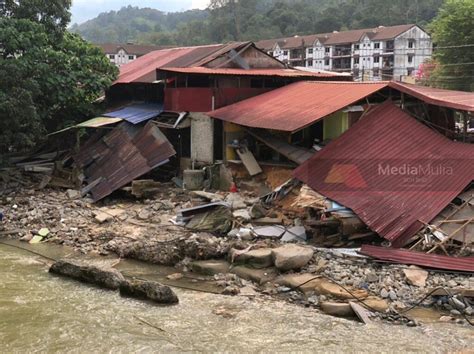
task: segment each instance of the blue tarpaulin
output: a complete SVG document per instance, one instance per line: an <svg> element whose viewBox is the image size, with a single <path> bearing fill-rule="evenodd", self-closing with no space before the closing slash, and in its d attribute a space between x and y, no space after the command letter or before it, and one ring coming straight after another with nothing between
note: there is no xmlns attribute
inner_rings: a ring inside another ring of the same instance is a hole
<svg viewBox="0 0 474 354"><path fill-rule="evenodd" d="M107 117L118 118L125 120L130 123L134 124L138 124L142 122L153 118L157 116L163 112L163 104L158 104L145 103L141 104L136 104L128 106L116 111L105 113L103 116Z"/></svg>

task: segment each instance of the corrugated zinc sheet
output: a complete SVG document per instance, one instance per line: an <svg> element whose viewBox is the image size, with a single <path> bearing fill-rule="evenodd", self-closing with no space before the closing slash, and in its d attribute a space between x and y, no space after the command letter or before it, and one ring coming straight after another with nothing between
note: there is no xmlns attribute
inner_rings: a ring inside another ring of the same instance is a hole
<svg viewBox="0 0 474 354"><path fill-rule="evenodd" d="M327 78L345 76L337 73L325 72L312 72L293 69L247 69L249 70L234 68L216 68L199 67L181 68L165 67L160 70L177 73L192 74L219 75L248 76L271 76L275 77L306 78L322 77Z"/></svg>
<svg viewBox="0 0 474 354"><path fill-rule="evenodd" d="M389 86L397 90L417 98L427 103L459 110L474 112L474 93L468 92L441 89L404 83L402 83L391 81Z"/></svg>
<svg viewBox="0 0 474 354"><path fill-rule="evenodd" d="M402 249L392 249L368 245L363 245L360 251L360 253L377 259L399 263L422 266L425 267L441 269L447 270L458 271L474 272L474 257L453 257L442 255L429 254Z"/></svg>
<svg viewBox="0 0 474 354"><path fill-rule="evenodd" d="M212 117L248 127L269 129L292 132L299 130L372 94L386 87L388 82L367 83L345 82L298 82L269 92L207 113Z"/></svg>
<svg viewBox="0 0 474 354"><path fill-rule="evenodd" d="M80 123L73 127L78 128L96 128L108 125L117 123L123 120L120 118L101 117L97 117L84 122Z"/></svg>
<svg viewBox="0 0 474 354"><path fill-rule="evenodd" d="M392 103L387 102L375 108L346 132L294 171L294 176L307 184L317 192L351 209L374 231L391 242L396 247L401 246L427 223L434 219L455 197L463 191L474 178L474 145L451 141L417 121Z"/></svg>
<svg viewBox="0 0 474 354"><path fill-rule="evenodd" d="M130 123L134 124L138 124L142 122L156 117L163 112L163 104L158 104L144 103L142 104L136 104L128 106L112 112L105 113L104 116L113 118L117 118L125 120Z"/></svg>
<svg viewBox="0 0 474 354"><path fill-rule="evenodd" d="M165 66L176 67L183 67L194 66L200 63L206 63L216 58L215 53L220 53L224 50L230 50L246 44L247 42L240 42L238 43L209 45L201 46L173 48L154 51L143 56L121 67L119 77L113 84L137 82L152 82L156 80L156 70Z"/></svg>
<svg viewBox="0 0 474 354"><path fill-rule="evenodd" d="M138 129L129 123L124 123L107 134L101 137L98 133L90 138L74 158L76 165L84 171L88 183L100 182L91 189L92 198L96 202L160 165L167 162L169 158L176 154L173 147L155 124L149 122L143 127Z"/></svg>

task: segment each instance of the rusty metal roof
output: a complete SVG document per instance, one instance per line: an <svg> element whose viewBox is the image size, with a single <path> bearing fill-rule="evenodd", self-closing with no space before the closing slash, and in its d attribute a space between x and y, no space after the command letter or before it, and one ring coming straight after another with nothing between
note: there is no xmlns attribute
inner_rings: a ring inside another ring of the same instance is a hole
<svg viewBox="0 0 474 354"><path fill-rule="evenodd" d="M263 128L291 132L299 130L372 94L386 87L388 82L367 83L345 82L298 82L216 110L208 113L212 117L244 126L255 128Z"/></svg>
<svg viewBox="0 0 474 354"><path fill-rule="evenodd" d="M160 71L164 71L177 73L190 74L215 75L249 76L267 76L278 77L301 78L320 78L343 77L348 77L345 75L341 75L340 73L322 72L317 72L305 71L294 69L250 69L226 68L217 68L197 67L181 68L165 67L160 69Z"/></svg>
<svg viewBox="0 0 474 354"><path fill-rule="evenodd" d="M125 65L121 66L119 78L113 84L137 82L152 82L156 80L156 70L165 66L174 67L187 67L204 65L231 50L236 49L249 44L251 42L235 42L235 43L188 47L183 47L159 50L151 52Z"/></svg>
<svg viewBox="0 0 474 354"><path fill-rule="evenodd" d="M453 257L442 255L431 254L401 249L393 249L368 245L363 245L361 248L360 253L377 259L399 263L422 266L425 267L456 271L461 271L474 272L474 257Z"/></svg>
<svg viewBox="0 0 474 354"><path fill-rule="evenodd" d="M389 101L374 109L341 136L333 141L309 160L295 170L294 176L307 184L317 192L351 209L373 230L397 247L401 246L427 223L431 222L442 210L474 180L474 144L454 142L439 134L416 120Z"/></svg>
<svg viewBox="0 0 474 354"><path fill-rule="evenodd" d="M415 97L427 103L459 110L474 112L474 93L461 91L448 90L397 82L392 81L389 85L390 87Z"/></svg>
<svg viewBox="0 0 474 354"><path fill-rule="evenodd" d="M89 184L94 186L90 191L95 202L101 199L162 164L167 162L169 158L176 154L174 148L155 124L149 122L143 128L125 122L104 136L100 137L98 132L81 148L78 154L73 157L77 166L82 169Z"/></svg>

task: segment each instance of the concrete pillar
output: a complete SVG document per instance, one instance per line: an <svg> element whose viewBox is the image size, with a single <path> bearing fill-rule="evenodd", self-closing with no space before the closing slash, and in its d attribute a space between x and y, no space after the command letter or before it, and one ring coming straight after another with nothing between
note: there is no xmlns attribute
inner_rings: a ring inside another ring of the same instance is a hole
<svg viewBox="0 0 474 354"><path fill-rule="evenodd" d="M205 114L192 112L190 113L191 125L191 159L195 162L199 162L208 164L212 164L214 161L214 120Z"/></svg>

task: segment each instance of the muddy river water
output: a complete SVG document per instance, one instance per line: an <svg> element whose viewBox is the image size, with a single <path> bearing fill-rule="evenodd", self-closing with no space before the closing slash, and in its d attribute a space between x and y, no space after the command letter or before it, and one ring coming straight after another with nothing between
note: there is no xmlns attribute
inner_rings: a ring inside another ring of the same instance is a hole
<svg viewBox="0 0 474 354"><path fill-rule="evenodd" d="M180 299L180 305L168 307L155 306L145 302L120 297L118 293L99 289L50 275L41 257L8 246L0 245L0 352L69 352L73 353L152 352L181 352L186 351L209 352L285 352L289 351L310 352L346 351L373 352L442 352L457 350L468 350L474 348L474 331L469 327L440 323L431 323L414 328L381 324L366 326L354 321L329 317L314 310L269 299L252 299L238 296L232 297L179 289L175 289ZM132 262L124 265L128 272L140 272L139 266Z"/></svg>

